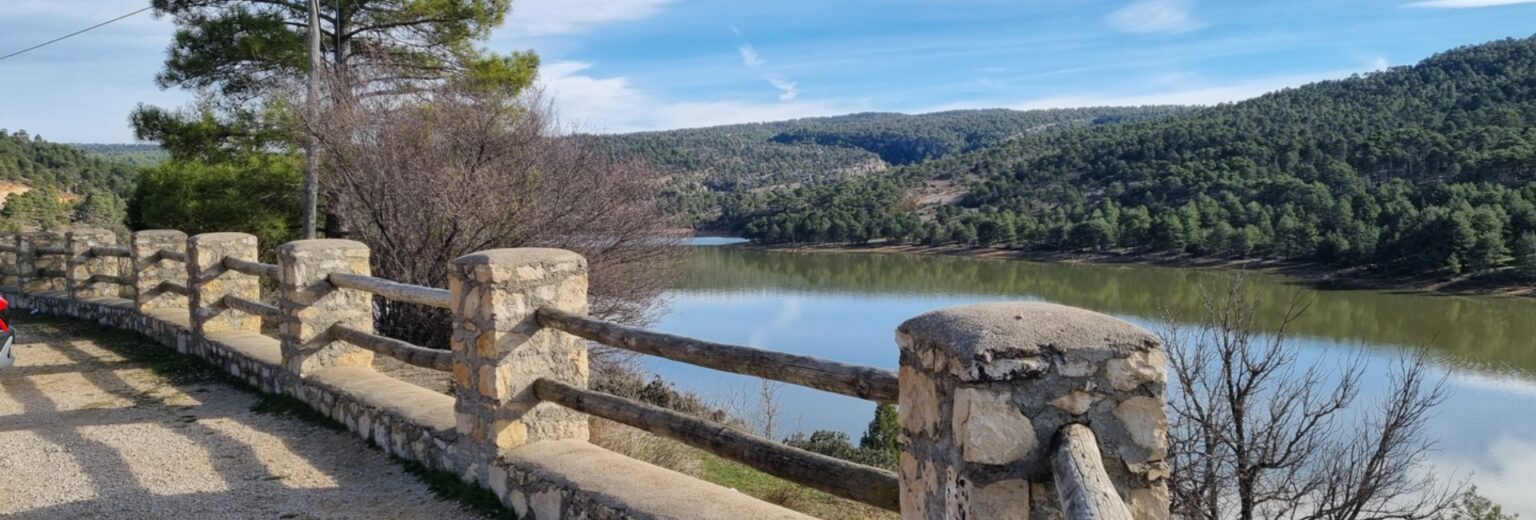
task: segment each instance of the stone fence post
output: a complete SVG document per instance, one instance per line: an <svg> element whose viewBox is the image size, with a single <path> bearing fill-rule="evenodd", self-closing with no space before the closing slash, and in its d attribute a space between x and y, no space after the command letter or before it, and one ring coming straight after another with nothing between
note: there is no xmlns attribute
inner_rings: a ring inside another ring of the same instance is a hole
<svg viewBox="0 0 1536 520"><path fill-rule="evenodd" d="M1167 418L1163 407L1165 356L1156 337L1142 329L1112 317L1080 309L1046 303L993 303L943 309L911 318L897 329L900 351L900 421L903 433L900 466L902 516L906 519L975 518L1000 519L1038 519L1058 517L1059 507L1049 463L1053 440L1061 427L1075 422L1089 426L1097 438L1107 474L1137 520L1162 520L1168 518L1167 467Z"/></svg>
<svg viewBox="0 0 1536 520"><path fill-rule="evenodd" d="M68 249L66 287L72 299L82 299L106 296L116 296L122 293L120 285L106 282L91 282L90 277L99 274L114 276L119 274L120 261L114 257L97 257L90 252L93 247L114 247L117 243L116 235L112 231L101 229L78 229L66 232L66 241Z"/></svg>
<svg viewBox="0 0 1536 520"><path fill-rule="evenodd" d="M283 365L290 372L301 377L321 368L336 366L370 366L373 358L372 352L333 338L328 331L331 325L340 323L365 332L373 332L372 294L365 291L335 287L327 279L332 272L371 275L370 252L366 245L356 241L333 239L291 241L279 247L277 255L280 274L280 295L278 305L283 315L280 331Z"/></svg>
<svg viewBox="0 0 1536 520"><path fill-rule="evenodd" d="M19 251L19 242L17 234L13 233L2 233L0 237L0 242L18 249L13 251L0 252L0 287L20 289Z"/></svg>
<svg viewBox="0 0 1536 520"><path fill-rule="evenodd" d="M259 278L225 268L222 260L227 256L254 261L257 254L257 237L243 233L220 232L194 235L187 240L186 269L189 293L188 298L192 328L199 336L214 332L237 331L261 332L261 317L226 307L222 302L224 295L233 295L255 300L260 298Z"/></svg>
<svg viewBox="0 0 1536 520"><path fill-rule="evenodd" d="M181 231L169 230L148 230L132 233L131 248L135 285L135 300L138 311L142 313L163 309L190 309L187 296L170 292L162 292L158 288L162 282L171 282L192 288L187 282L189 270L180 262L161 257L162 251L187 255L187 235Z"/></svg>
<svg viewBox="0 0 1536 520"><path fill-rule="evenodd" d="M587 313L587 263L584 257L566 250L527 248L483 251L455 259L451 264L449 286L452 295L453 327L451 346L454 355L453 380L455 385L457 429L466 446L465 477L483 483L488 481L494 458L511 448L537 441L563 439L589 440L588 419L579 413L548 403L541 403L533 393L533 383L542 377L582 387L587 385L589 370L585 340L558 331L541 329L533 313L543 306L580 314Z"/></svg>
<svg viewBox="0 0 1536 520"><path fill-rule="evenodd" d="M18 263L19 274L24 294L66 289L63 279L39 276L39 269L65 270L65 258L57 255L37 256L36 249L40 247L58 247L64 245L64 238L60 233L49 231L36 231L21 233L18 240Z"/></svg>

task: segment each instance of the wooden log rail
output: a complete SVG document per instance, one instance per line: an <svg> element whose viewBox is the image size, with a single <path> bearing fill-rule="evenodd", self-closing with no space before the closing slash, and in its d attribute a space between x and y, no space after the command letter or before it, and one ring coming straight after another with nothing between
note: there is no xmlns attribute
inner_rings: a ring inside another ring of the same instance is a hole
<svg viewBox="0 0 1536 520"><path fill-rule="evenodd" d="M34 249L34 253L38 255L66 255L71 254L70 250L66 247L62 246L39 246Z"/></svg>
<svg viewBox="0 0 1536 520"><path fill-rule="evenodd" d="M1079 424L1068 424L1058 431L1051 456L1051 466L1063 517L1074 520L1132 520L1132 516L1106 472L1094 433L1086 426Z"/></svg>
<svg viewBox="0 0 1536 520"><path fill-rule="evenodd" d="M261 276L276 280L279 276L279 268L277 265L245 260L231 257L226 257L221 261L225 267L234 271L253 276Z"/></svg>
<svg viewBox="0 0 1536 520"><path fill-rule="evenodd" d="M190 296L190 291L187 286L170 281L165 281L155 286L155 291L161 293L170 293L185 296Z"/></svg>
<svg viewBox="0 0 1536 520"><path fill-rule="evenodd" d="M717 423L648 404L547 379L540 379L534 383L534 393L539 400L558 404L567 408L624 424L666 437L741 463L769 474L818 489L834 495L893 511L900 511L898 478L894 473L791 447Z"/></svg>
<svg viewBox="0 0 1536 520"><path fill-rule="evenodd" d="M451 351L430 349L399 340L369 333L339 323L331 325L328 331L335 338L380 354L385 355L415 366L442 371L452 371L453 359Z"/></svg>
<svg viewBox="0 0 1536 520"><path fill-rule="evenodd" d="M134 284L133 278L128 277L103 274L98 274L90 276L87 281L91 283L111 283L121 285L130 286Z"/></svg>
<svg viewBox="0 0 1536 520"><path fill-rule="evenodd" d="M884 403L895 403L898 398L898 379L895 373L877 368L845 364L813 357L710 342L634 328L545 307L537 310L536 317L540 325L610 346L718 370L768 379Z"/></svg>
<svg viewBox="0 0 1536 520"><path fill-rule="evenodd" d="M281 321L282 315L281 311L276 307L231 294L225 294L220 302L227 307L244 312L262 317L264 320L275 322Z"/></svg>
<svg viewBox="0 0 1536 520"><path fill-rule="evenodd" d="M118 247L112 247L96 246L89 249L91 256L102 257L132 258L132 253L130 249Z"/></svg>
<svg viewBox="0 0 1536 520"><path fill-rule="evenodd" d="M39 268L37 271L37 276L45 278L63 278L67 277L66 271L58 269Z"/></svg>
<svg viewBox="0 0 1536 520"><path fill-rule="evenodd" d="M0 253L18 253L19 249L16 245L0 245Z"/></svg>
<svg viewBox="0 0 1536 520"><path fill-rule="evenodd" d="M366 291L391 300L417 304L440 308L450 308L451 295L448 290L401 283L379 278L349 273L332 273L327 277L331 284L338 287Z"/></svg>

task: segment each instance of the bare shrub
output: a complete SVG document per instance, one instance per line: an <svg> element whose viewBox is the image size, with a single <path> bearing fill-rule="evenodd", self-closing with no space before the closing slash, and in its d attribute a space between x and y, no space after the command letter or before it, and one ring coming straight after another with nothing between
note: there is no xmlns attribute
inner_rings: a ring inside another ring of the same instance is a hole
<svg viewBox="0 0 1536 520"><path fill-rule="evenodd" d="M1202 290L1204 312L1200 322L1189 326L1169 325L1159 332L1169 351L1173 388L1170 397L1170 491L1174 516L1205 520L1272 518L1319 520L1429 519L1446 508L1458 491L1421 468L1433 443L1424 436L1425 420L1444 399L1443 380L1432 377L1422 354L1400 362L1394 370L1386 392L1375 408L1355 409L1364 364L1357 359L1333 372L1317 365L1299 366L1296 349L1289 344L1290 327L1310 303L1298 295L1292 300L1277 331L1265 334L1255 326L1257 303L1240 275L1224 288Z"/></svg>
<svg viewBox="0 0 1536 520"><path fill-rule="evenodd" d="M659 293L668 285L679 252L680 234L667 221L658 204L659 177L645 166L599 154L581 140L558 135L548 107L536 98L454 84L392 96L364 97L332 96L325 120L307 122L308 130L319 135L324 152L326 206L348 226L351 237L372 247L375 275L411 284L446 287L450 260L480 250L515 247L549 247L573 250L589 259L590 303L593 316L629 323L643 323L654 314ZM381 333L441 349L448 345L447 314L440 310L380 301L378 321Z"/></svg>

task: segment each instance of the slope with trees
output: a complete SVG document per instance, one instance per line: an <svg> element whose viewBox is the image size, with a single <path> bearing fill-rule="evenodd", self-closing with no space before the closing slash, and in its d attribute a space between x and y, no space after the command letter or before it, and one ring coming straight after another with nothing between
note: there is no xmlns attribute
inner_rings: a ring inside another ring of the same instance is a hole
<svg viewBox="0 0 1536 520"><path fill-rule="evenodd" d="M1419 64L1276 92L1248 101L1146 121L1037 134L902 168L888 175L766 194L725 211L745 235L761 242L853 242L884 239L897 242L1102 251L1110 249L1212 256L1258 256L1453 274L1494 270L1513 264L1536 270L1536 39L1498 41L1444 52ZM920 195L937 182L961 187L965 194L936 202Z"/></svg>
<svg viewBox="0 0 1536 520"><path fill-rule="evenodd" d="M742 193L780 190L867 176L898 166L971 150L1044 131L1154 118L1186 109L1179 107L1099 107L1091 108L1020 111L1002 109L949 111L928 114L866 113L775 122L587 137L612 154L646 160L672 176L666 192L670 212L699 227L729 226L734 223L714 221L722 206L733 204Z"/></svg>
<svg viewBox="0 0 1536 520"><path fill-rule="evenodd" d="M12 132L0 130L0 181L3 185L4 209L0 211L0 228L10 231L41 229L58 229L75 222L120 229L123 222L125 196L134 189L137 177L133 166L123 162L94 157L72 146L48 142L23 130Z"/></svg>

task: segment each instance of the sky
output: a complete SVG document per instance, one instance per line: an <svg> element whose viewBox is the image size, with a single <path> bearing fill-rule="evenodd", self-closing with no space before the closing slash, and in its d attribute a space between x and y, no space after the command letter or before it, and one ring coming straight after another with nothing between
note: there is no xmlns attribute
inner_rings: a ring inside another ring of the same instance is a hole
<svg viewBox="0 0 1536 520"><path fill-rule="evenodd" d="M1100 105L1209 104L1241 100L1281 88L1409 64L1452 47L1536 34L1536 0L532 0L513 0L513 13L483 46L494 51L533 50L543 58L539 83L568 129L590 132L628 132L876 111L916 113L953 109L1002 107L1020 109ZM0 61L0 128L23 129L58 142L133 142L127 116L138 103L179 107L193 94L153 84L174 27L147 12L41 49ZM0 0L0 56L141 8L148 0Z"/></svg>

